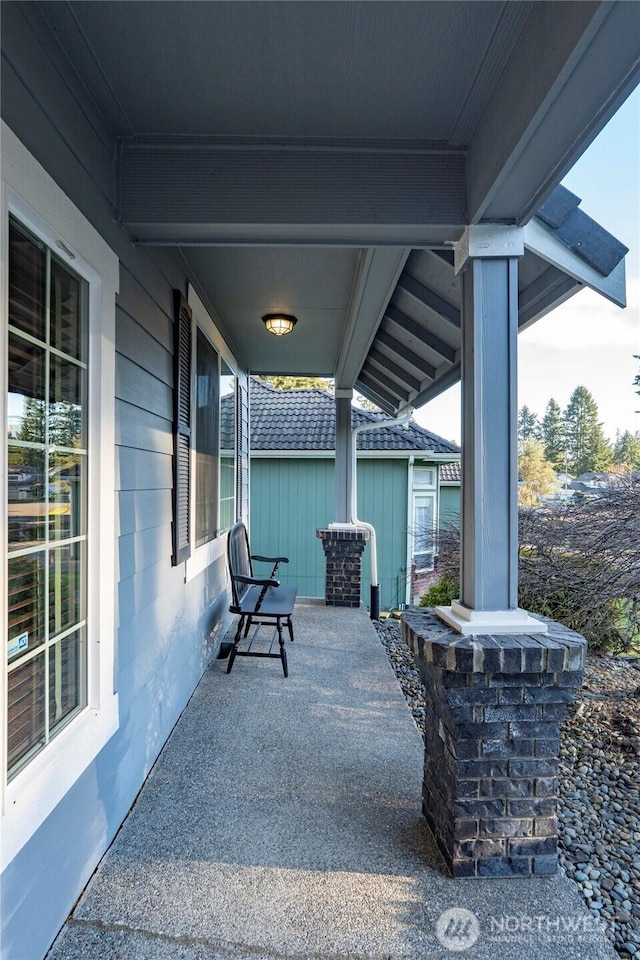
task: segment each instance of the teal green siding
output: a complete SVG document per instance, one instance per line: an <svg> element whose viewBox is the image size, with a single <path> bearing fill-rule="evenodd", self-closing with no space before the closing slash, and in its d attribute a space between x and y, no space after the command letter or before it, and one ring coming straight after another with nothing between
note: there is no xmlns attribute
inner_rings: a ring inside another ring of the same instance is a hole
<svg viewBox="0 0 640 960"><path fill-rule="evenodd" d="M439 525L445 525L460 522L460 486L443 486L440 490Z"/></svg>
<svg viewBox="0 0 640 960"><path fill-rule="evenodd" d="M408 460L381 459L364 459L358 462L358 518L373 524L376 530L381 609L390 609L405 601L406 580L407 528L407 506ZM362 599L368 607L370 599L370 551L368 546L364 554Z"/></svg>
<svg viewBox="0 0 640 960"><path fill-rule="evenodd" d="M289 556L290 564L282 570L282 582L296 582L300 596L323 597L325 588L325 562L321 544L315 530L332 522L334 509L334 461L327 459L268 459L256 458L251 460L251 544L253 552ZM359 460L358 469L358 517L375 525L378 539L378 563L381 588L381 607L388 608L404 600L406 564L407 510L407 460ZM362 600L368 605L370 592L369 546L364 556Z"/></svg>
<svg viewBox="0 0 640 960"><path fill-rule="evenodd" d="M316 528L325 526L333 520L334 500L334 464L332 460L288 459L256 459L251 459L250 490L250 523L251 549L253 553L288 556L290 563L282 566L279 573L282 582L297 583L299 596L324 597L325 579L324 556L320 540L316 536ZM260 571L264 573L265 565L259 565Z"/></svg>

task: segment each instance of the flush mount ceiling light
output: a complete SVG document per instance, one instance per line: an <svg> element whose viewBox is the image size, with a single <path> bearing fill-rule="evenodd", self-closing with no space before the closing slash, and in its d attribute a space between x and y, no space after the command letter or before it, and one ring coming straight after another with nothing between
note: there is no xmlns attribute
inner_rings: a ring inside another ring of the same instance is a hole
<svg viewBox="0 0 640 960"><path fill-rule="evenodd" d="M262 319L268 331L276 336L284 336L291 333L297 321L297 317L282 313L273 313L262 316Z"/></svg>

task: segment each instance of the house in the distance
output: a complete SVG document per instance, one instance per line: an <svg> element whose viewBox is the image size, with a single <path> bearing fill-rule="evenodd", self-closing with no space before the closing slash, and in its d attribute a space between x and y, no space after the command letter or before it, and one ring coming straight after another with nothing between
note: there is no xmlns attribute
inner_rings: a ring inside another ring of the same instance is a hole
<svg viewBox="0 0 640 960"><path fill-rule="evenodd" d="M456 525L460 523L461 499L461 460L457 460L441 465L439 475L439 488L440 492L439 505L439 525Z"/></svg>
<svg viewBox="0 0 640 960"><path fill-rule="evenodd" d="M291 559L283 578L297 583L301 595L323 597L325 590L325 561L315 530L334 520L335 402L332 395L320 389L277 390L257 378L251 378L251 542L257 553L275 551ZM358 435L357 503L358 517L375 525L377 538L381 607L388 609L419 598L433 578L435 537L440 515L454 521L460 512L459 447L410 421L407 425L375 429L375 425L387 416L352 407L353 428L370 423L373 428ZM369 603L369 546L363 560L362 600Z"/></svg>

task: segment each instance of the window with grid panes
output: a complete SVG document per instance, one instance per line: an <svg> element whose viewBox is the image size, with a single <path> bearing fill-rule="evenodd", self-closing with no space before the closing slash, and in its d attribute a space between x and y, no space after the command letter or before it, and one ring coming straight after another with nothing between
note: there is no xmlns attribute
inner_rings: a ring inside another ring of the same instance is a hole
<svg viewBox="0 0 640 960"><path fill-rule="evenodd" d="M436 470L432 467L416 466L414 470L413 483L413 557L417 571L433 571L435 552L436 508L436 496L435 489L431 493L428 488L435 488L436 476Z"/></svg>
<svg viewBox="0 0 640 960"><path fill-rule="evenodd" d="M7 763L9 780L21 769L86 705L87 395L87 332L88 284L57 257L55 253L11 216L9 224L7 457L8 469L8 604Z"/></svg>

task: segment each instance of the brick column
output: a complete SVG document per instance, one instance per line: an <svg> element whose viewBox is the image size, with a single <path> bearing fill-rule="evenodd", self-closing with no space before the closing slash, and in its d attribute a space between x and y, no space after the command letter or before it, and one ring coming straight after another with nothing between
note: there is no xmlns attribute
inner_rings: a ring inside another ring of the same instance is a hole
<svg viewBox="0 0 640 960"><path fill-rule="evenodd" d="M326 577L325 600L327 605L354 607L360 606L361 584L361 558L370 535L368 530L347 526L343 527L317 529L316 536L321 539L326 559Z"/></svg>
<svg viewBox="0 0 640 960"><path fill-rule="evenodd" d="M557 872L557 795L559 756L559 726L581 680L587 644L582 636L549 620L547 634L462 636L445 625L431 610L411 610L403 614L403 634L419 667L426 694L423 811L453 877L492 877L546 875Z"/></svg>

